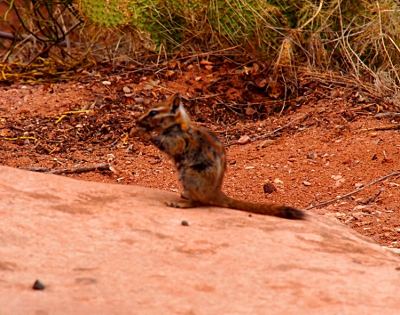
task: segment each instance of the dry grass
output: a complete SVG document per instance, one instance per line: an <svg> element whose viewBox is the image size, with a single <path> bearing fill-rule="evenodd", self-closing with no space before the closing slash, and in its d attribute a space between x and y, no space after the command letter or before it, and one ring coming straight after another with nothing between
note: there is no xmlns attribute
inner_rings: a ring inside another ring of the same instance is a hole
<svg viewBox="0 0 400 315"><path fill-rule="evenodd" d="M400 4L390 0L354 0L350 1L336 0L286 0L282 1L244 0L214 0L202 1L166 0L138 0L136 8L142 14L140 22L132 19L133 28L104 28L93 26L87 19L84 24L72 11L63 11L61 5L54 7L56 13L52 22L60 26L57 33L65 36L49 49L49 44L39 39L43 35L36 22L38 17L32 14L32 7L19 6L20 13L25 16L25 31L21 32L24 37L14 40L1 55L3 79L12 79L12 67L20 71L29 69L30 63L46 65L45 58L54 59L55 68L63 67L65 71L85 67L104 60L115 62L136 60L152 54L160 58L169 58L171 52L178 51L185 54L197 54L218 51L234 52L236 60L244 62L255 60L271 65L267 68L271 75L271 86L278 82L284 82L286 92L295 89L298 78L305 74L316 78L329 77L352 79L363 89L380 96L391 96L399 98L400 72ZM75 30L69 31L78 24Z"/></svg>

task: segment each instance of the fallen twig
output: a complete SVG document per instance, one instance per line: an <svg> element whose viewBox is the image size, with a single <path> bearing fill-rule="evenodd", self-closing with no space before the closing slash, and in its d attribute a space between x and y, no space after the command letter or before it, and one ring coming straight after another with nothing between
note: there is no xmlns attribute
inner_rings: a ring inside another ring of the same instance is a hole
<svg viewBox="0 0 400 315"><path fill-rule="evenodd" d="M41 172L49 174L64 174L81 173L95 171L95 170L106 171L104 170L112 171L111 166L107 163L99 163L101 164L96 164L88 166L80 166L69 168L70 169L51 170L47 168L43 167L33 167L25 168L25 170L37 172Z"/></svg>
<svg viewBox="0 0 400 315"><path fill-rule="evenodd" d="M315 19L319 14L323 6L324 2L323 0L320 0L320 3L318 8L314 15L298 29L299 31L303 29L310 23L315 20Z"/></svg>
<svg viewBox="0 0 400 315"><path fill-rule="evenodd" d="M362 110L368 108L372 106L375 106L376 108L376 112L379 113L381 109L381 106L379 104L375 103L369 103L371 104L366 104L351 108L344 109L347 111L357 111ZM344 110L342 109L341 109L337 112L341 112Z"/></svg>
<svg viewBox="0 0 400 315"><path fill-rule="evenodd" d="M39 40L42 42L47 42L49 38L45 38L36 36L29 34L30 35L24 34L15 34L2 31L0 31L0 38L8 39L11 40L15 40L19 41L24 40L34 41ZM58 43L57 44L62 46L65 47L67 46L67 40L65 40ZM80 42L76 42L75 44L81 46L84 44ZM78 22L76 26L74 28L80 24L82 22Z"/></svg>
<svg viewBox="0 0 400 315"><path fill-rule="evenodd" d="M390 125L387 125L374 127L370 128L360 129L359 132L368 131L376 131L389 130L393 130L400 129L400 124L394 124Z"/></svg>
<svg viewBox="0 0 400 315"><path fill-rule="evenodd" d="M375 201L378 196L380 195L383 190L383 188L381 187L378 192L379 193L377 193L366 201L364 202L361 203L365 205L366 205L371 203Z"/></svg>
<svg viewBox="0 0 400 315"><path fill-rule="evenodd" d="M25 140L32 140L37 141L37 138L36 137L28 136L20 136L22 137L9 138L7 137L3 139L9 141Z"/></svg>
<svg viewBox="0 0 400 315"><path fill-rule="evenodd" d="M379 113L375 115L375 118L392 118L398 116L400 116L400 113L398 112L385 112L383 113Z"/></svg>
<svg viewBox="0 0 400 315"><path fill-rule="evenodd" d="M68 111L62 114L55 122L55 124L57 124L63 119L69 115L75 114L88 113L91 111L88 109L84 110L82 110Z"/></svg>
<svg viewBox="0 0 400 315"><path fill-rule="evenodd" d="M295 122L299 120L302 120L307 117L310 113L311 112L309 112L304 115L294 119L288 123L283 126L259 136L252 138L251 137L251 142L256 141L254 140L259 140L274 134L286 128L291 125ZM224 145L227 147L238 144L238 141L237 141ZM219 133L221 132L216 132Z"/></svg>
<svg viewBox="0 0 400 315"><path fill-rule="evenodd" d="M291 125L295 122L299 120L301 120L307 117L310 113L311 112L309 112L304 115L296 118L291 121L283 126L269 132L263 135L262 135L252 138L252 141L261 139L268 136L276 133L286 128Z"/></svg>
<svg viewBox="0 0 400 315"><path fill-rule="evenodd" d="M400 170L397 171L392 173L384 176L375 180L372 182L353 191L341 196L339 196L330 200L325 201L315 205L313 205L305 209L305 210L309 210L318 207L337 201L345 198L359 192L360 191L375 184L384 180L389 177L394 176L400 175Z"/></svg>

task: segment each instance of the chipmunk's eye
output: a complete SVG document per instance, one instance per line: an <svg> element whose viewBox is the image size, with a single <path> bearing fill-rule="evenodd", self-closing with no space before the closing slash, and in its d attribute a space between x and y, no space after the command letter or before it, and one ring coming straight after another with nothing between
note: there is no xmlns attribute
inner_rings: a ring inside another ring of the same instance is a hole
<svg viewBox="0 0 400 315"><path fill-rule="evenodd" d="M157 115L159 113L155 110L151 110L148 115L149 117L153 117Z"/></svg>

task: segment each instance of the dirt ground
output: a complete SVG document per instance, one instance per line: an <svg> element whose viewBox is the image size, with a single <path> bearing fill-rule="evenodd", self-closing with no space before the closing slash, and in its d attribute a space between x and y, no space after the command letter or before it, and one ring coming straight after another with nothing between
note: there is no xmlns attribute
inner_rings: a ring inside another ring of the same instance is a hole
<svg viewBox="0 0 400 315"><path fill-rule="evenodd" d="M215 64L211 61L168 64L157 71L140 65L116 69L82 71L79 78L51 84L13 84L0 86L0 164L43 171L67 170L61 175L84 180L151 187L179 193L180 189L172 163L152 145L128 136L137 116L151 103L175 92L181 92L193 120L217 133L227 148L228 166L223 190L231 196L249 201L282 203L305 209L354 191L359 191L344 198L307 210L316 214L331 216L384 246L400 248L400 155L399 108L365 95L355 88L329 86L304 78L298 89L298 96L287 103L273 98L275 91L265 89L266 78L261 72L248 74L247 70L227 63ZM81 167L92 166L107 162L111 169L76 172ZM277 190L272 192L265 190L267 182Z"/></svg>

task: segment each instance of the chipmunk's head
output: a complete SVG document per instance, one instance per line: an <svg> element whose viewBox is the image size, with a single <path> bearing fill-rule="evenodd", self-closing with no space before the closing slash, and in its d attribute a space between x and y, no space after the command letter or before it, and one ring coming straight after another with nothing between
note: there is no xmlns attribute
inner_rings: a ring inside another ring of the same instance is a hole
<svg viewBox="0 0 400 315"><path fill-rule="evenodd" d="M145 113L137 119L136 124L141 127L149 131L152 130L156 131L159 130L164 130L176 125L180 125L182 130L185 131L189 128L190 118L188 114L184 108L182 104L181 97L180 93L176 93L166 100L162 102L156 103L154 105L147 109Z"/></svg>

